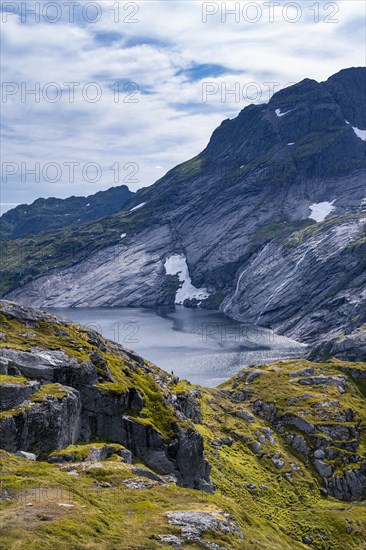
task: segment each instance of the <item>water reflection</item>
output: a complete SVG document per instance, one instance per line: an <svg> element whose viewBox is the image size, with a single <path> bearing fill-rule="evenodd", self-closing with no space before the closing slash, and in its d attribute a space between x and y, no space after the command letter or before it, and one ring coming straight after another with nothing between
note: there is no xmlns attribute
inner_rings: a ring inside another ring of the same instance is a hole
<svg viewBox="0 0 366 550"><path fill-rule="evenodd" d="M53 308L52 312L94 329L107 338L117 341L126 347L134 350L160 367L192 382L214 387L232 376L246 365L302 356L307 347L284 337L276 335L271 330L235 321L218 312L174 306L176 307L160 307L156 309L134 308Z"/></svg>

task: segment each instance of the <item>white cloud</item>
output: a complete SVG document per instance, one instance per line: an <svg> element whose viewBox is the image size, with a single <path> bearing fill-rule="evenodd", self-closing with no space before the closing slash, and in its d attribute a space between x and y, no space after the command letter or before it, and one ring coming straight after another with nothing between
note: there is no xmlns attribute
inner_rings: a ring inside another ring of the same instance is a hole
<svg viewBox="0 0 366 550"><path fill-rule="evenodd" d="M207 143L211 133L224 118L234 116L249 103L241 99L237 103L233 95L222 96L221 91L239 84L241 94L249 83L256 82L263 92L262 101L268 99L268 82L279 83L275 89L307 77L323 80L342 68L363 65L363 16L366 8L363 2L348 0L339 1L338 23L323 23L324 16L330 15L329 2L320 2L320 22L315 24L307 1L301 0L302 16L298 23L287 23L283 17L282 6L276 9L275 23L268 23L268 9L260 2L263 15L259 23L235 22L232 16L223 24L219 14L208 18L208 23L202 23L202 3L183 0L172 3L162 0L137 2L139 23L114 23L111 7L115 2L99 2L104 14L98 23L88 24L76 13L76 23L68 23L64 18L58 23L21 24L16 16L9 15L2 29L3 69L3 82L28 83L29 89L38 81L42 90L47 83L97 82L104 94L98 103L87 103L78 89L74 103L69 103L66 89L59 103L45 102L41 96L39 104L29 96L26 102L20 102L20 93L9 97L3 109L3 162L25 162L29 168L37 161L43 167L46 163L57 162L63 168L60 182L22 182L17 174L2 185L2 199L11 202L28 202L41 195L66 197L71 194L88 194L116 184L110 167L120 163L120 182L136 189L153 183L157 176L156 167L161 167L161 173L197 154ZM121 86L128 81L136 82L141 90L138 103L115 103L110 86L118 80ZM93 183L82 179L82 166L93 161L102 167L102 179ZM217 93L208 97L207 103L202 103L202 84L211 81ZM221 74L201 75L196 66L222 66ZM66 162L78 162L80 166L75 169L75 182L69 182ZM131 175L129 163L138 164L139 171ZM352 29L353 41L349 40L348 29ZM128 15L126 10L120 12L124 18Z"/></svg>

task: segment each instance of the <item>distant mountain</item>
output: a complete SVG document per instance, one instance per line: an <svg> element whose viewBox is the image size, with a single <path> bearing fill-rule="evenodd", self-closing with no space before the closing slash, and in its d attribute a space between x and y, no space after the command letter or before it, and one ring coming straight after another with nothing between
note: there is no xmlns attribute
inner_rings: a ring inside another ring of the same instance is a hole
<svg viewBox="0 0 366 550"><path fill-rule="evenodd" d="M218 308L233 318L270 327L279 332L306 341L314 341L342 330L353 331L366 322L366 68L349 68L321 83L308 79L275 94L267 104L247 106L234 120L225 120L213 134L207 148L196 157L174 168L152 186L139 191L121 212L102 220L48 234L31 241L22 240L6 246L2 255L2 276L1 291L7 298L38 306L152 306L184 301L185 305Z"/></svg>
<svg viewBox="0 0 366 550"><path fill-rule="evenodd" d="M101 191L87 197L71 197L66 199L50 198L40 198L29 205L20 205L0 216L0 239L4 240L21 238L42 233L69 226L73 224L79 224L112 215L120 210L135 194L129 190L127 186L113 187L105 191Z"/></svg>

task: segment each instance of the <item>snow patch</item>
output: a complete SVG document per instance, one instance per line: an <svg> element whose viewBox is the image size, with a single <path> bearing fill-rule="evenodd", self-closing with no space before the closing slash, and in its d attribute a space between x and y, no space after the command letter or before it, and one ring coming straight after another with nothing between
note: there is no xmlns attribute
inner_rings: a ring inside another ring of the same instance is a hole
<svg viewBox="0 0 366 550"><path fill-rule="evenodd" d="M86 204L86 207L89 207L90 205L90 203Z"/></svg>
<svg viewBox="0 0 366 550"><path fill-rule="evenodd" d="M121 234L120 238L122 239L126 237L126 235L128 234L124 233L122 234Z"/></svg>
<svg viewBox="0 0 366 550"><path fill-rule="evenodd" d="M352 127L353 129L353 130L358 137L364 141L366 141L366 130L362 130L356 127Z"/></svg>
<svg viewBox="0 0 366 550"><path fill-rule="evenodd" d="M334 199L332 202L327 202L315 203L309 206L311 213L307 218L312 219L317 222L321 222L325 220L325 219L335 208L333 205L335 201Z"/></svg>
<svg viewBox="0 0 366 550"><path fill-rule="evenodd" d="M295 142L292 142L287 144L289 146L291 146L295 144Z"/></svg>
<svg viewBox="0 0 366 550"><path fill-rule="evenodd" d="M141 203L131 209L130 208L130 212L134 211L143 207L146 203L147 202L142 202L144 203Z"/></svg>
<svg viewBox="0 0 366 550"><path fill-rule="evenodd" d="M183 254L175 254L165 259L164 267L167 275L178 275L180 282L184 284L177 291L175 299L175 304L183 304L185 299L193 299L202 300L209 297L208 291L204 288L198 289L192 285L187 263L186 258Z"/></svg>
<svg viewBox="0 0 366 550"><path fill-rule="evenodd" d="M276 109L275 112L277 116L278 117L282 117L286 115L292 111L290 110L286 112L282 113L281 114L281 110L280 109Z"/></svg>

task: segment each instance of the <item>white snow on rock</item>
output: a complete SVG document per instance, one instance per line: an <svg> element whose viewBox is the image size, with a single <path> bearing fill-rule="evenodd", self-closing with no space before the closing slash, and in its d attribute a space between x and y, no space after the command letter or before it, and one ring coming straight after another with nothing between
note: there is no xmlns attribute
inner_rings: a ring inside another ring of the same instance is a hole
<svg viewBox="0 0 366 550"><path fill-rule="evenodd" d="M90 205L90 203L86 204L86 207L89 207Z"/></svg>
<svg viewBox="0 0 366 550"><path fill-rule="evenodd" d="M181 254L175 254L165 259L164 267L167 275L178 275L179 281L183 283L181 287L177 291L175 299L175 304L183 304L185 299L193 299L202 300L209 297L208 291L204 288L198 289L192 285L187 263L185 256Z"/></svg>
<svg viewBox="0 0 366 550"><path fill-rule="evenodd" d="M356 127L352 127L353 129L353 130L358 137L364 141L366 141L366 130L362 130Z"/></svg>
<svg viewBox="0 0 366 550"><path fill-rule="evenodd" d="M311 213L307 218L312 219L317 222L321 222L325 220L325 219L335 208L333 205L335 201L334 199L332 202L327 202L315 203L309 206Z"/></svg>
<svg viewBox="0 0 366 550"><path fill-rule="evenodd" d="M292 142L287 144L289 146L291 146L295 144L295 142Z"/></svg>
<svg viewBox="0 0 366 550"><path fill-rule="evenodd" d="M122 234L121 234L120 238L122 239L126 237L126 235L128 234L124 233Z"/></svg>
<svg viewBox="0 0 366 550"><path fill-rule="evenodd" d="M288 111L284 113L283 112L282 114L280 109L276 109L275 112L277 116L278 117L282 117L286 115L292 111L290 110Z"/></svg>
<svg viewBox="0 0 366 550"><path fill-rule="evenodd" d="M141 203L131 209L130 208L130 212L134 211L143 207L146 203L147 202L142 202L144 203Z"/></svg>

